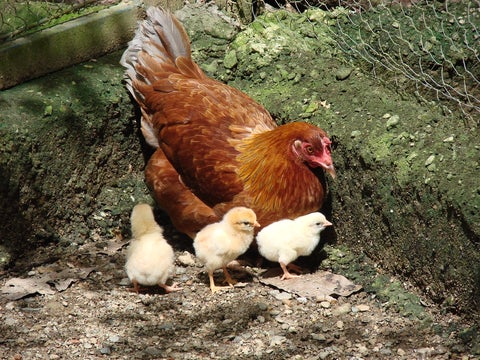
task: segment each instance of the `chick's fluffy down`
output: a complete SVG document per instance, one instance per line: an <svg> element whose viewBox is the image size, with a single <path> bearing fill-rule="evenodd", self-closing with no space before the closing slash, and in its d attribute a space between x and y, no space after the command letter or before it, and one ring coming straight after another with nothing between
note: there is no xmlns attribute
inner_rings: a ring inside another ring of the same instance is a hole
<svg viewBox="0 0 480 360"><path fill-rule="evenodd" d="M315 212L292 220L288 219L281 220L271 224L260 231L257 236L258 251L268 260L288 264L294 261L300 256L306 256L310 255L318 244L320 238L319 236L321 231L331 224L322 213Z"/></svg>
<svg viewBox="0 0 480 360"><path fill-rule="evenodd" d="M194 240L194 247L196 255L209 272L222 267L242 254L248 249L253 240L254 232L254 227L259 226L256 220L256 216L253 210L243 207L236 207L227 212L223 217L222 221L208 225L198 233Z"/></svg>
<svg viewBox="0 0 480 360"><path fill-rule="evenodd" d="M235 259L247 250L251 242L236 242L236 244L232 244L232 237L239 236L226 229L222 228L217 225L209 228L205 228L203 233L199 235L194 243L195 253L199 260L204 264L207 271L213 271L222 267L226 264Z"/></svg>
<svg viewBox="0 0 480 360"><path fill-rule="evenodd" d="M174 262L174 253L172 248L163 237L162 232L157 232L142 235L140 239L133 239L127 253L127 261L125 267L126 273L131 281L136 281L142 285L151 286L159 284L165 284L172 270Z"/></svg>

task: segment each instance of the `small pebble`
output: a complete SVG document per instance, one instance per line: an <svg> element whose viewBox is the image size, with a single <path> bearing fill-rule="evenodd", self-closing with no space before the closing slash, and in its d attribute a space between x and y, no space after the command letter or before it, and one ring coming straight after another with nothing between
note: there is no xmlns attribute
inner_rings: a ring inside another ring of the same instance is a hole
<svg viewBox="0 0 480 360"><path fill-rule="evenodd" d="M427 167L433 163L435 159L435 155L430 155L425 162L425 166L427 166Z"/></svg>
<svg viewBox="0 0 480 360"><path fill-rule="evenodd" d="M129 286L131 283L129 279L127 278L129 277L124 277L126 278L122 278L122 279L119 283L120 286Z"/></svg>
<svg viewBox="0 0 480 360"><path fill-rule="evenodd" d="M148 346L144 351L144 352L147 356L154 357L160 357L163 353L163 351L162 350L158 348L153 346Z"/></svg>
<svg viewBox="0 0 480 360"><path fill-rule="evenodd" d="M18 320L12 317L4 317L2 320L3 324L6 326L11 326L11 327L15 326L18 322Z"/></svg>
<svg viewBox="0 0 480 360"><path fill-rule="evenodd" d="M368 349L365 345L361 344L359 344L358 346L357 344L358 351L364 356L368 354L369 353Z"/></svg>
<svg viewBox="0 0 480 360"><path fill-rule="evenodd" d="M287 327L289 328L287 329L289 333L294 334L296 334L298 332L296 327L292 326L289 326L291 327Z"/></svg>
<svg viewBox="0 0 480 360"><path fill-rule="evenodd" d="M278 300L282 300L281 301L285 300L289 300L293 297L292 296L290 293L284 292L272 291L271 294L272 295Z"/></svg>
<svg viewBox="0 0 480 360"><path fill-rule="evenodd" d="M309 300L305 297L299 297L298 296L297 301L302 304L306 304L308 301Z"/></svg>
<svg viewBox="0 0 480 360"><path fill-rule="evenodd" d="M321 360L327 359L329 357L330 353L331 352L325 351L323 351L318 354L318 355Z"/></svg>
<svg viewBox="0 0 480 360"><path fill-rule="evenodd" d="M330 302L326 301L322 301L320 304L321 307L327 309L331 307L331 306Z"/></svg>
<svg viewBox="0 0 480 360"><path fill-rule="evenodd" d="M335 75L337 80L344 80L348 78L351 74L353 72L353 68L346 67L342 67L338 69Z"/></svg>
<svg viewBox="0 0 480 360"><path fill-rule="evenodd" d="M101 348L100 351L101 354L107 355L111 354L111 350L110 347L106 346L105 346Z"/></svg>
<svg viewBox="0 0 480 360"><path fill-rule="evenodd" d="M193 256L190 252L185 251L182 255L179 255L177 259L180 264L184 266L194 266L195 264L195 260Z"/></svg>
<svg viewBox="0 0 480 360"><path fill-rule="evenodd" d="M109 337L108 340L109 341L113 343L116 343L120 341L120 337L117 335L113 335Z"/></svg>
<svg viewBox="0 0 480 360"><path fill-rule="evenodd" d="M362 132L358 130L353 130L351 133L351 138L355 138L361 136L362 134Z"/></svg>
<svg viewBox="0 0 480 360"><path fill-rule="evenodd" d="M258 306L259 310L264 311L266 311L268 308L268 304L261 302L257 304L259 305Z"/></svg>
<svg viewBox="0 0 480 360"><path fill-rule="evenodd" d="M332 314L335 316L337 316L349 313L350 312L352 308L351 304L347 303L342 305L341 305L332 310Z"/></svg>
<svg viewBox="0 0 480 360"><path fill-rule="evenodd" d="M311 335L312 339L313 339L320 342L325 342L326 340L326 339L325 335L321 334L313 333Z"/></svg>
<svg viewBox="0 0 480 360"><path fill-rule="evenodd" d="M286 337L278 335L274 335L271 339L270 344L271 347L280 345L286 341Z"/></svg>
<svg viewBox="0 0 480 360"><path fill-rule="evenodd" d="M384 348L380 349L379 353L386 356L390 356L392 353L392 352L390 348Z"/></svg>
<svg viewBox="0 0 480 360"><path fill-rule="evenodd" d="M399 116L397 115L392 115L387 121L386 125L387 129L388 130L397 126L399 122Z"/></svg>
<svg viewBox="0 0 480 360"><path fill-rule="evenodd" d="M361 304L356 306L359 312L365 312L370 310L370 306L363 304Z"/></svg>
<svg viewBox="0 0 480 360"><path fill-rule="evenodd" d="M415 352L419 354L423 357L426 357L430 355L430 353L435 349L431 348L420 348L415 350Z"/></svg>

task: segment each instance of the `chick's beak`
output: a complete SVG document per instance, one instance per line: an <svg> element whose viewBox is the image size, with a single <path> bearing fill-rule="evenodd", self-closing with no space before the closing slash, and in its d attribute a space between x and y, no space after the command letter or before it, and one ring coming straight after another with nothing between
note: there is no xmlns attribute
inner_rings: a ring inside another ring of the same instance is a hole
<svg viewBox="0 0 480 360"><path fill-rule="evenodd" d="M255 220L254 227L260 227L261 225L256 221Z"/></svg>
<svg viewBox="0 0 480 360"><path fill-rule="evenodd" d="M324 222L324 225L325 227L333 225L332 223L327 220Z"/></svg>

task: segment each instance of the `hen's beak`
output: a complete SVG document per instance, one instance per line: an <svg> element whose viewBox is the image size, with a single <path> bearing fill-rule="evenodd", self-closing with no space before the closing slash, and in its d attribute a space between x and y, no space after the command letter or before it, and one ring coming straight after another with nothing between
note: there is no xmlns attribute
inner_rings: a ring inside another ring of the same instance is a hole
<svg viewBox="0 0 480 360"><path fill-rule="evenodd" d="M333 178L331 179L335 179L336 177L336 172L334 167L332 163L330 166L324 168L327 173Z"/></svg>

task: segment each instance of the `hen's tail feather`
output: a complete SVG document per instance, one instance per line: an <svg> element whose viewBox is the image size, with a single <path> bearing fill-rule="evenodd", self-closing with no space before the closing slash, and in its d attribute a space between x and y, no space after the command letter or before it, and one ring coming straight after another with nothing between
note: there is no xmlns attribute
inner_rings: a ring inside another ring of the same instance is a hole
<svg viewBox="0 0 480 360"><path fill-rule="evenodd" d="M143 104L144 96L141 90L141 86L149 86L173 73L179 73L187 77L196 78L204 78L205 76L201 70L191 59L190 47L188 35L179 21L169 12L151 6L147 11L147 18L140 22L133 39L129 42L128 47L122 56L120 62L126 69L126 78L127 88L139 104Z"/></svg>

